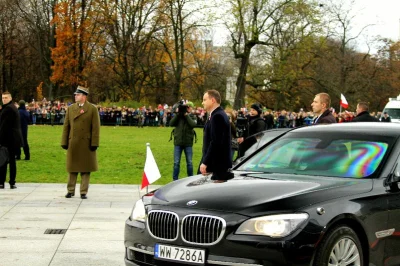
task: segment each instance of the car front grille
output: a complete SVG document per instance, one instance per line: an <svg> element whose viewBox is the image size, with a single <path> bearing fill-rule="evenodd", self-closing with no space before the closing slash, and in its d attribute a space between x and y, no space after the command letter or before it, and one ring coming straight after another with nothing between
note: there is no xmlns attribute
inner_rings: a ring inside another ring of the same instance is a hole
<svg viewBox="0 0 400 266"><path fill-rule="evenodd" d="M181 231L182 239L186 242L191 244L210 245L215 244L220 241L224 234L226 226L225 220L219 217L204 215L193 214L185 216L182 221Z"/></svg>
<svg viewBox="0 0 400 266"><path fill-rule="evenodd" d="M147 226L150 233L153 237L159 239L163 240L172 241L177 240L178 236L179 217L175 213L167 211L158 211L157 210L149 212L147 220Z"/></svg>
<svg viewBox="0 0 400 266"><path fill-rule="evenodd" d="M182 220L182 223L180 229L182 240L186 242L186 243L202 245L214 245L222 239L226 228L226 224L225 220L219 217L206 215L194 214L185 216ZM169 241L173 241L178 238L179 228L179 218L177 214L169 211L154 210L149 212L147 219L147 227L151 236L157 239Z"/></svg>

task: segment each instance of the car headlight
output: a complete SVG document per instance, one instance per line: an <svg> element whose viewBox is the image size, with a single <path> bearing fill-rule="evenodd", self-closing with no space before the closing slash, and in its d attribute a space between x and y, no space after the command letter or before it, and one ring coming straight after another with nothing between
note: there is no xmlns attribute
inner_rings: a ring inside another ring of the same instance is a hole
<svg viewBox="0 0 400 266"><path fill-rule="evenodd" d="M267 236L275 238L279 238L284 237L290 234L298 228L301 223L308 219L308 214L304 213L300 213L296 214L289 214L273 215L254 218L250 219L246 221L237 229L236 234L240 234L259 235Z"/></svg>
<svg viewBox="0 0 400 266"><path fill-rule="evenodd" d="M132 210L131 216L131 220L139 221L141 222L145 222L146 217L146 213L143 201L141 200L143 199L139 199L135 204L134 208Z"/></svg>

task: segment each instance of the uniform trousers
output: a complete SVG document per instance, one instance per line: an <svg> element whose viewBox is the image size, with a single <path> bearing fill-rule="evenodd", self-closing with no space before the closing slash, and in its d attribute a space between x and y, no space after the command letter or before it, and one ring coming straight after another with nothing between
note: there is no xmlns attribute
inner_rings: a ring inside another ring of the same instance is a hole
<svg viewBox="0 0 400 266"><path fill-rule="evenodd" d="M90 177L90 172L80 172L81 176L80 193L81 195L86 194L87 194L89 185ZM75 193L75 189L78 173L79 172L70 172L69 175L67 188L69 193Z"/></svg>

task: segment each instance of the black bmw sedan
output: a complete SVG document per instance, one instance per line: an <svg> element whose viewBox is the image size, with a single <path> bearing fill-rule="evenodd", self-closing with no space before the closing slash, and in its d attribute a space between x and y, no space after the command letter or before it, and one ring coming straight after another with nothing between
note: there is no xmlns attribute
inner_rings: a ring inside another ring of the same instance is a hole
<svg viewBox="0 0 400 266"><path fill-rule="evenodd" d="M340 124L314 126L292 130L257 150L234 168L232 179L226 181L212 180L210 176L197 175L176 181L146 195L137 201L125 226L125 265L214 265L253 266L302 265L331 266L342 265L400 265L400 124L388 123L344 123Z"/></svg>

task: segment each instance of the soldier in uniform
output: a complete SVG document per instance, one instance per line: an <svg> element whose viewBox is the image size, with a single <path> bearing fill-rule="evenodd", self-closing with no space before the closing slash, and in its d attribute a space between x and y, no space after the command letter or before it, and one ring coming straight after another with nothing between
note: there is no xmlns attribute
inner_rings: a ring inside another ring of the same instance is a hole
<svg viewBox="0 0 400 266"><path fill-rule="evenodd" d="M79 172L81 176L80 194L82 199L86 199L89 185L90 173L98 170L96 151L99 145L100 124L99 113L96 107L87 101L88 89L80 86L79 85L75 93L75 103L68 107L64 123L61 144L62 148L67 150L67 157L66 168L69 173L68 186L67 184L68 193L64 196L67 198L74 196L77 177Z"/></svg>

